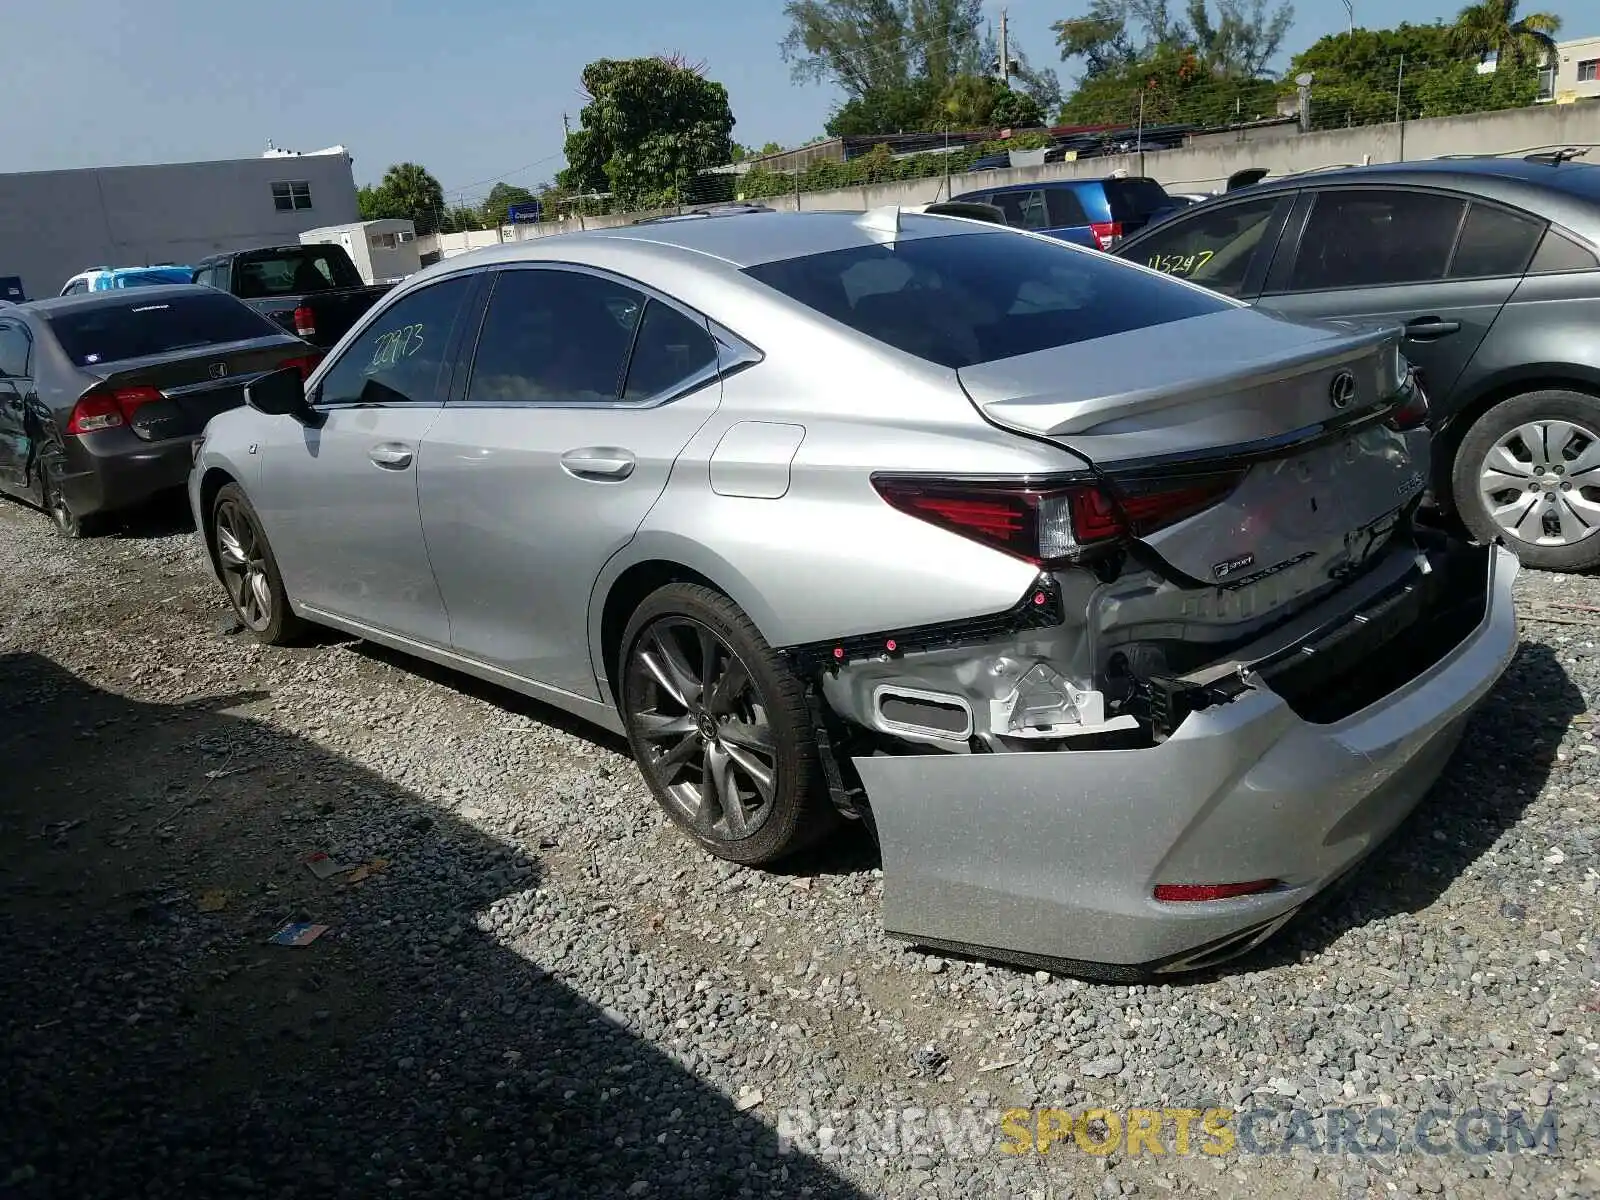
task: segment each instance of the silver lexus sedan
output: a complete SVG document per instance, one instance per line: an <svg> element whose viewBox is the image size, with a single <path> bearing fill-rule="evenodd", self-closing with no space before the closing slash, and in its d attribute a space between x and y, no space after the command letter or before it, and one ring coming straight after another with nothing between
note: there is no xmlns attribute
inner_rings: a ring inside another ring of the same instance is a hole
<svg viewBox="0 0 1600 1200"><path fill-rule="evenodd" d="M196 455L189 494L215 568L243 623L268 644L323 624L507 686L624 735L666 814L709 852L746 865L772 863L850 820L866 820L882 848L886 929L914 943L1078 973L1131 977L1207 966L1258 943L1371 851L1427 791L1517 644L1509 553L1451 541L1416 519L1426 472L1425 402L1398 350L1398 330L1295 324L1115 258L977 220L887 211L720 215L554 237L452 258L407 279L346 336L308 380L284 371L250 385L247 408L215 417Z"/></svg>

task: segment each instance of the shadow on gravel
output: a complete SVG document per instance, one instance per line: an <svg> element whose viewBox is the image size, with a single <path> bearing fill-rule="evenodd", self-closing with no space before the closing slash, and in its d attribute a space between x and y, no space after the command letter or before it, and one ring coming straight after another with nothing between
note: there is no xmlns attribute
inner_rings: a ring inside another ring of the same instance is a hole
<svg viewBox="0 0 1600 1200"><path fill-rule="evenodd" d="M1524 643L1494 692L1473 719L1443 775L1420 806L1350 878L1259 950L1224 968L1222 974L1244 973L1293 961L1322 950L1350 930L1402 912L1417 912L1434 903L1458 876L1495 844L1538 796L1556 766L1556 751L1573 718L1585 711L1584 697L1548 646Z"/></svg>
<svg viewBox="0 0 1600 1200"><path fill-rule="evenodd" d="M478 930L472 918L497 898L524 894L540 881L538 864L338 756L230 710L259 696L202 697L174 705L136 703L98 689L37 655L0 654L0 991L0 1195L21 1197L318 1196L859 1195L815 1160L779 1153L775 1133L559 981ZM302 859L321 848L350 863L386 859L360 884L315 878ZM330 932L303 948L267 944L273 931L295 919L327 923ZM669 1009L642 1018L665 1031L679 1015Z"/></svg>

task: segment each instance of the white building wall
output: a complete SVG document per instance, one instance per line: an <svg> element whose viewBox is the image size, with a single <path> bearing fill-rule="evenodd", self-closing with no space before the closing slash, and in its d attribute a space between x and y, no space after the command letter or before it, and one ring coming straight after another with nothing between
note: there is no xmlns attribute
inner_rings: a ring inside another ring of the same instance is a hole
<svg viewBox="0 0 1600 1200"><path fill-rule="evenodd" d="M1559 102L1600 97L1600 36L1557 43L1558 61L1554 89L1554 99ZM1592 76L1588 79L1580 79L1580 69L1585 64L1596 64L1586 72Z"/></svg>
<svg viewBox="0 0 1600 1200"><path fill-rule="evenodd" d="M87 267L187 263L218 251L297 243L299 232L316 226L352 222L359 217L350 158L336 155L304 156L8 174L0 174L0 275L19 274L30 299L57 294L68 278ZM309 185L311 208L291 211L276 210L271 184L299 180Z"/></svg>

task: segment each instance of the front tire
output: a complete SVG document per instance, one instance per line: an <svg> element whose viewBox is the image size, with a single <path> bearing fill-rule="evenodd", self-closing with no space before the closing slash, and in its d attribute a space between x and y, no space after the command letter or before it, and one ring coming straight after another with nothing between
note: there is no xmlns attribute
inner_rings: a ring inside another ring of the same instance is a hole
<svg viewBox="0 0 1600 1200"><path fill-rule="evenodd" d="M212 506L212 526L219 571L237 618L261 643L278 646L291 644L303 636L307 624L292 612L276 561L259 520L241 487L230 482L219 490Z"/></svg>
<svg viewBox="0 0 1600 1200"><path fill-rule="evenodd" d="M1583 393L1552 389L1523 394L1500 403L1479 418L1463 438L1452 467L1452 489L1459 516L1477 539L1488 542L1501 537L1525 566L1566 573L1600 566L1600 399Z"/></svg>
<svg viewBox="0 0 1600 1200"><path fill-rule="evenodd" d="M839 819L823 785L804 685L782 662L746 615L726 597L708 587L678 583L665 586L648 596L630 618L622 639L620 700L629 744L646 782L667 816L710 854L751 867L772 863L810 845L835 828Z"/></svg>

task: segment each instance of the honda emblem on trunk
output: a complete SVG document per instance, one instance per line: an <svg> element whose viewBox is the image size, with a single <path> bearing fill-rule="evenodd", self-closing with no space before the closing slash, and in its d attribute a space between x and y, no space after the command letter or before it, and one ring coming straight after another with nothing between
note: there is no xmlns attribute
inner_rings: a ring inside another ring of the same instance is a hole
<svg viewBox="0 0 1600 1200"><path fill-rule="evenodd" d="M215 363L210 365L209 371L211 379L221 379L227 376L228 372L228 367L226 363Z"/></svg>
<svg viewBox="0 0 1600 1200"><path fill-rule="evenodd" d="M1349 370L1342 370L1335 375L1330 383L1329 391L1331 403L1335 409L1342 410L1347 409L1356 397L1357 385L1354 375Z"/></svg>

